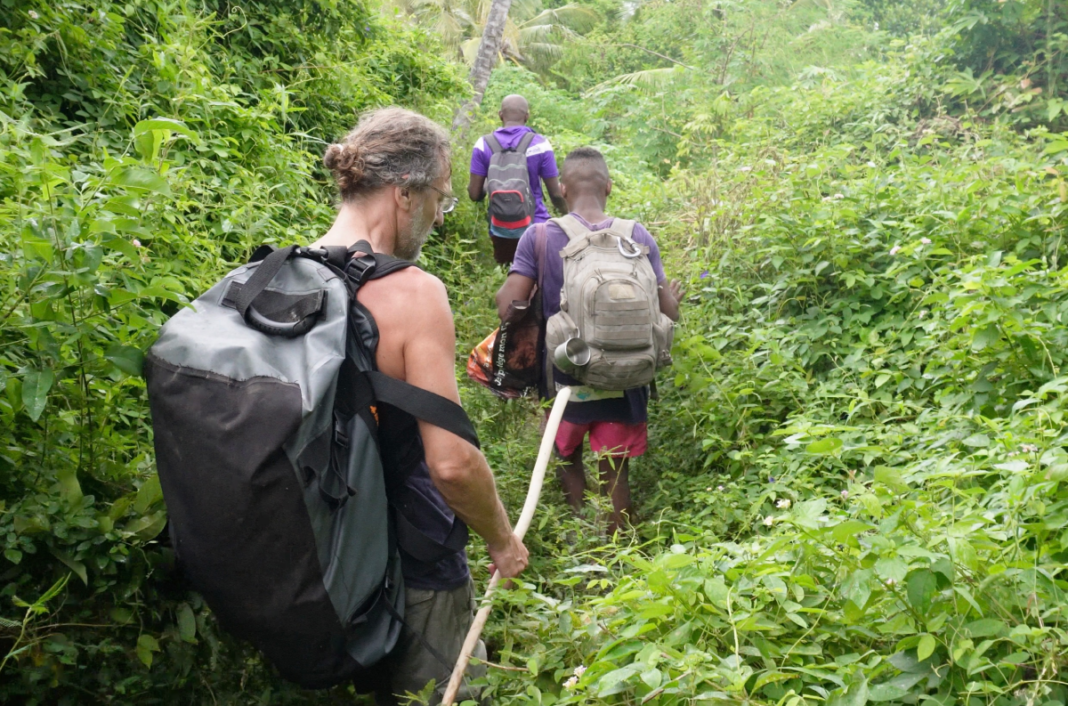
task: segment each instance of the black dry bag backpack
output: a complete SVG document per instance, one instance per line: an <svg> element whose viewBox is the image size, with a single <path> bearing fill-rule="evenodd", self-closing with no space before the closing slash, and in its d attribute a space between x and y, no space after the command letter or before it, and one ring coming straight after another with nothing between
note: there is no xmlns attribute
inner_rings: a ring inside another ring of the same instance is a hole
<svg viewBox="0 0 1068 706"><path fill-rule="evenodd" d="M159 475L168 509L171 537L180 567L195 589L201 593L225 629L257 646L287 679L308 688L324 688L346 681L371 684L369 668L392 651L403 625L404 593L397 542L425 557L433 550L431 539L414 535L411 525L400 526L386 495L387 478L378 446L377 404L387 404L451 431L477 445L477 437L463 409L451 401L381 374L374 367L378 331L368 311L354 300L360 285L411 264L375 253L362 241L350 249L261 248L248 265L238 268L166 324L145 360ZM439 552L458 551L466 541L466 527L459 525Z"/></svg>

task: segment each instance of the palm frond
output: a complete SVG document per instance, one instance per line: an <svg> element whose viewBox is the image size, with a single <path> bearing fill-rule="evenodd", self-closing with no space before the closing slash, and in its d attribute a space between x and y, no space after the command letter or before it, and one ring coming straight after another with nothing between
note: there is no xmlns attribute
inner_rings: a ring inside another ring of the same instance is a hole
<svg viewBox="0 0 1068 706"><path fill-rule="evenodd" d="M533 17L520 23L521 27L544 26L559 26L578 31L582 31L592 28L600 19L600 15L590 8L569 4L561 7L543 10Z"/></svg>
<svg viewBox="0 0 1068 706"><path fill-rule="evenodd" d="M642 90L657 91L664 89L683 75L686 70L683 66L674 66L670 67L651 69L620 75L596 85L589 90L586 95L596 95L613 86L624 85L632 86Z"/></svg>

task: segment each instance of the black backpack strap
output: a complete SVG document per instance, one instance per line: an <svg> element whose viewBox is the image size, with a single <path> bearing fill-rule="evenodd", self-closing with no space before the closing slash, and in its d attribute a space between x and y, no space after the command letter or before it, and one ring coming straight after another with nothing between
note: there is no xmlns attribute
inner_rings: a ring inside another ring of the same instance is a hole
<svg viewBox="0 0 1068 706"><path fill-rule="evenodd" d="M398 542L407 554L420 561L427 563L434 563L465 548L469 536L468 529L465 523L457 517L454 521L448 537L441 543L432 540L421 530L409 521L399 509L394 512Z"/></svg>
<svg viewBox="0 0 1068 706"><path fill-rule="evenodd" d="M533 140L536 135L537 134L532 131L525 134L521 139L515 150L518 153L525 155Z"/></svg>
<svg viewBox="0 0 1068 706"><path fill-rule="evenodd" d="M322 249L327 253L326 263L340 270L343 270L349 257L349 249L343 246L326 246Z"/></svg>
<svg viewBox="0 0 1068 706"><path fill-rule="evenodd" d="M492 132L491 133L483 137L483 139L490 149L492 154L502 153L503 149L499 141Z"/></svg>
<svg viewBox="0 0 1068 706"><path fill-rule="evenodd" d="M281 269L286 260L297 250L298 246L291 245L284 248L273 251L263 259L250 278L244 284L234 300L234 306L244 319L252 303L266 288Z"/></svg>
<svg viewBox="0 0 1068 706"><path fill-rule="evenodd" d="M419 419L450 432L479 448L480 444L477 434L468 416L460 405L442 396L386 375L378 371L370 371L365 374L369 377L377 400L390 405Z"/></svg>

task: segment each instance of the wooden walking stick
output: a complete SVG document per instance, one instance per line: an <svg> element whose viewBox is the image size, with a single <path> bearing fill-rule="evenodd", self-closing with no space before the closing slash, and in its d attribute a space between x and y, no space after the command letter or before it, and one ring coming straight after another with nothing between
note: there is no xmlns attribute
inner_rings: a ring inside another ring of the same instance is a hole
<svg viewBox="0 0 1068 706"><path fill-rule="evenodd" d="M552 452L557 431L561 421L564 409L571 395L571 387L565 387L558 391L545 428L524 506L514 529L515 534L522 539L530 525L539 499L546 471ZM442 706L452 706L462 683L464 675L472 654L488 618L492 606L490 599L500 580L500 572L496 570L489 583L483 600L483 604L476 615L466 637L443 698Z"/></svg>

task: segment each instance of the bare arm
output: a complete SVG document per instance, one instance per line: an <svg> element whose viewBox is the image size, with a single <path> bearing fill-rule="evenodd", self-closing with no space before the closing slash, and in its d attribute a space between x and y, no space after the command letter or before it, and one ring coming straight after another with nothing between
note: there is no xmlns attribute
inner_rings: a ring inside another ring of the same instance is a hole
<svg viewBox="0 0 1068 706"><path fill-rule="evenodd" d="M482 175L478 175L471 173L468 186L468 193L471 200L475 202L481 201L485 196L484 188L486 177Z"/></svg>
<svg viewBox="0 0 1068 706"><path fill-rule="evenodd" d="M680 315L680 303L684 295L681 284L678 280L671 280L670 282L660 286L658 291L660 308L661 312L665 314L673 321L679 321Z"/></svg>
<svg viewBox="0 0 1068 706"><path fill-rule="evenodd" d="M420 420L419 425L431 478L449 506L465 523L486 540L491 558L504 577L517 576L527 565L529 552L513 532L505 509L497 493L492 472L483 454L468 442L441 428ZM403 349L405 380L411 384L460 403L454 368L455 334L451 312L444 286L436 279L427 277L417 294L424 305L412 308L406 327L408 332Z"/></svg>
<svg viewBox="0 0 1068 706"><path fill-rule="evenodd" d="M546 190L555 209L559 215L566 215L569 211L567 204L563 196L558 177L543 178Z"/></svg>
<svg viewBox="0 0 1068 706"><path fill-rule="evenodd" d="M496 295L496 302L499 316L503 322L509 306L513 301L521 301L529 299L535 283L533 279L519 274L511 273Z"/></svg>

